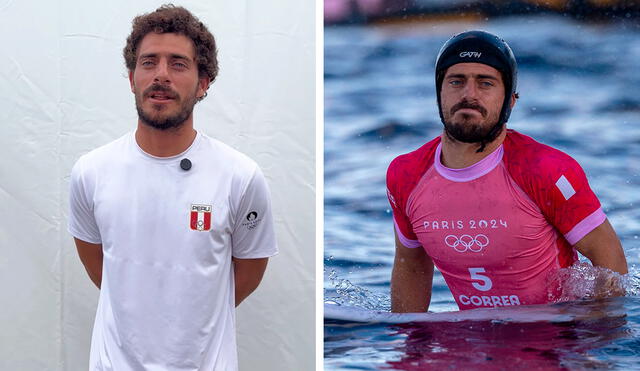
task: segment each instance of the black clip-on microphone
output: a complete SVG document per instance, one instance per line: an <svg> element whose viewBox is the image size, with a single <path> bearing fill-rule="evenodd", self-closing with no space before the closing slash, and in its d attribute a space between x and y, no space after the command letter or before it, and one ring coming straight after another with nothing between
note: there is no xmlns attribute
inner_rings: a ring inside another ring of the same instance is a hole
<svg viewBox="0 0 640 371"><path fill-rule="evenodd" d="M189 159L185 158L181 160L180 164L181 170L182 168L185 172L186 171L190 170L192 166L192 162Z"/></svg>

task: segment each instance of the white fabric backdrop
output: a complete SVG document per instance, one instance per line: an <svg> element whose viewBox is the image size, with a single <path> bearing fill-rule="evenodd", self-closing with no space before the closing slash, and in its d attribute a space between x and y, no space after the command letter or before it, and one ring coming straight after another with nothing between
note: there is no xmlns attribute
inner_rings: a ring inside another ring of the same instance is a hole
<svg viewBox="0 0 640 371"><path fill-rule="evenodd" d="M156 9L161 1L101 1L62 0L49 2L0 0L0 126L0 296L0 370L80 370L87 369L91 330L99 291L89 281L66 228L69 172L77 157L134 129L136 113L121 53L133 16ZM310 370L314 368L315 188L315 73L314 1L308 1L176 1L199 17L215 35L219 48L220 73L207 98L195 107L195 127L244 152L259 163L270 185L280 254L271 260L261 287L238 308L238 321L240 370Z"/></svg>

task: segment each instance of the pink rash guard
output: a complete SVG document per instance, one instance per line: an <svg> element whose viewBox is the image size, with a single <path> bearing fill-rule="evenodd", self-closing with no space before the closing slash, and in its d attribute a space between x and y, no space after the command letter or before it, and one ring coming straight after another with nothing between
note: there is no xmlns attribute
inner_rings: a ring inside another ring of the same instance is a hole
<svg viewBox="0 0 640 371"><path fill-rule="evenodd" d="M572 245L605 221L606 217L596 196L589 187L585 174L576 161L562 152L537 142L529 137L509 129L505 140L501 146L481 161L465 169L451 169L443 166L440 159L441 149L440 138L436 138L415 151L398 157L390 164L387 174L387 192L392 207L396 231L402 244L410 248L423 247L443 275L460 309L517 305L542 304L553 300L553 293L548 289L547 274L560 268L569 266L577 261L577 254Z"/></svg>

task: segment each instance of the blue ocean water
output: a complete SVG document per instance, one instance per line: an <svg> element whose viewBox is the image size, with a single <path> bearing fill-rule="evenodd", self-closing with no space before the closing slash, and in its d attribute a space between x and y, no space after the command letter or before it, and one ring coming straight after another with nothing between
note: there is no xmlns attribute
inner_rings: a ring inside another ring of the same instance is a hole
<svg viewBox="0 0 640 371"><path fill-rule="evenodd" d="M477 27L500 35L509 42L519 62L519 99L508 126L571 155L582 165L624 247L631 273L627 276L630 296L602 302L587 301L565 304L567 313L596 312L590 320L577 316L569 321L535 323L478 321L437 323L423 326L358 325L335 322L325 323L325 370L354 369L367 370L384 369L640 369L640 302L638 286L640 275L640 38L638 20L586 23L559 16L544 15L451 23L437 22L396 25L333 27L325 28L325 283L325 301L377 310L390 310L389 289L394 250L392 218L385 194L385 172L391 159L414 149L441 133L433 83L434 65L438 49L453 33ZM430 310L437 312L458 310L440 274L436 273Z"/></svg>

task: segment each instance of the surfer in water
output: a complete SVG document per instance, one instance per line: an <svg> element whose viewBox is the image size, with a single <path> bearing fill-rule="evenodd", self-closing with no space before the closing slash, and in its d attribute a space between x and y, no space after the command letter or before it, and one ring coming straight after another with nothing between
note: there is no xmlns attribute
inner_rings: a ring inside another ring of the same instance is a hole
<svg viewBox="0 0 640 371"><path fill-rule="evenodd" d="M481 31L468 31L455 36L445 43L437 58L435 76L438 107L444 129L441 135L414 151L394 158L387 171L387 194L392 207L396 238L396 251L391 283L392 312L426 312L430 304L434 266L440 270L460 309L467 309L548 303L556 298L559 290L550 287L549 278L551 274L578 261L577 251L588 258L594 266L606 268L621 274L627 273L627 264L621 244L579 164L568 155L505 127L517 98L517 62L508 44L495 35ZM624 292L614 281L608 281L618 295Z"/></svg>

